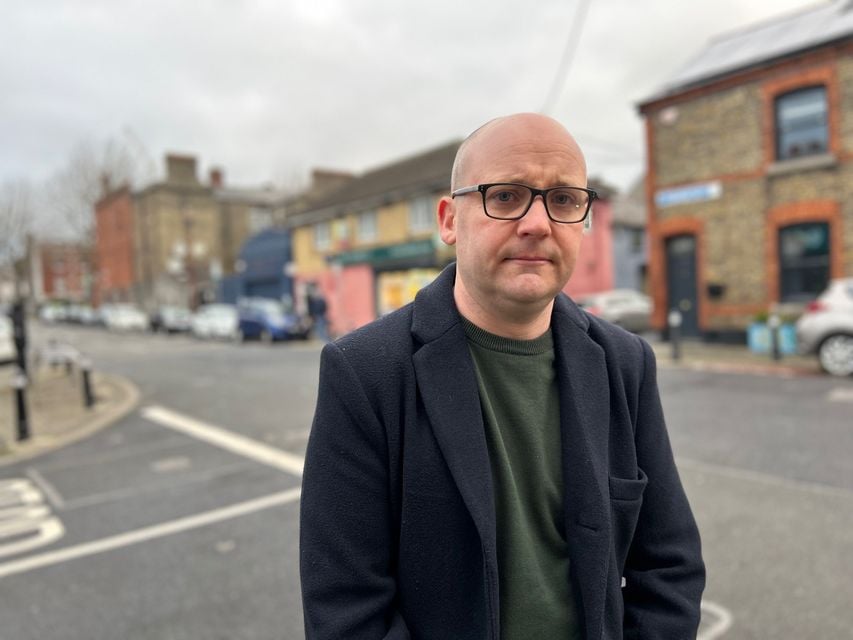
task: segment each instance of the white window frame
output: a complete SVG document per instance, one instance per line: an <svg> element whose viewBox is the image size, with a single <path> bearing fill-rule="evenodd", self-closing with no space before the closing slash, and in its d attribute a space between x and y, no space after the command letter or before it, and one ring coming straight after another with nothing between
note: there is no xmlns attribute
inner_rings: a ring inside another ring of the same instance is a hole
<svg viewBox="0 0 853 640"><path fill-rule="evenodd" d="M370 242L375 241L378 237L378 216L376 211L367 211L359 214L357 221L357 236L359 241L364 242Z"/></svg>
<svg viewBox="0 0 853 640"><path fill-rule="evenodd" d="M331 230L329 222L322 222L314 225L314 244L316 249L320 251L328 250L331 246Z"/></svg>
<svg viewBox="0 0 853 640"><path fill-rule="evenodd" d="M409 227L411 232L418 233L422 232L433 231L435 226L435 221L433 213L433 199L427 196L424 196L413 199L409 204Z"/></svg>

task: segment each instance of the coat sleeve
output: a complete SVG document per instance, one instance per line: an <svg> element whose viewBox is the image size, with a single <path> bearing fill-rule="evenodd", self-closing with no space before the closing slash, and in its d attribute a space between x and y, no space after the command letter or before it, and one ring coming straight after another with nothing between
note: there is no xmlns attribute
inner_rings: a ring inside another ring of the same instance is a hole
<svg viewBox="0 0 853 640"><path fill-rule="evenodd" d="M656 378L655 357L649 346L642 340L644 369L639 395L635 436L638 465L649 479L624 571L624 635L625 639L662 640L695 638L699 624L701 595L705 584L705 573L698 530L676 469L663 415Z"/></svg>
<svg viewBox="0 0 853 640"><path fill-rule="evenodd" d="M396 526L392 522L389 494L388 448L384 428L372 408L361 382L340 348L332 343L322 351L318 400L305 460L302 490L300 528L300 568L306 638L344 640L350 638L400 640L409 638L409 633L396 605L396 584L393 570Z"/></svg>

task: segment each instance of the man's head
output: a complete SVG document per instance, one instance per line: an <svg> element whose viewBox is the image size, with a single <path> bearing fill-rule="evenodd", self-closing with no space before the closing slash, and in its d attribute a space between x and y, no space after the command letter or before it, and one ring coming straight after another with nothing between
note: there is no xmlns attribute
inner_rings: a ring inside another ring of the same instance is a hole
<svg viewBox="0 0 853 640"><path fill-rule="evenodd" d="M474 192L441 198L438 211L441 237L444 242L457 247L457 277L454 294L461 313L485 328L500 329L501 322L518 327L534 322L538 328L549 319L554 298L571 276L580 246L583 223L560 223L549 219L542 197L536 196L524 217L516 220L496 220L485 215L482 194ZM475 131L460 147L454 165L451 190L488 183L519 183L540 189L559 186L586 187L586 164L580 148L565 128L553 119L537 114L518 114L492 120Z"/></svg>

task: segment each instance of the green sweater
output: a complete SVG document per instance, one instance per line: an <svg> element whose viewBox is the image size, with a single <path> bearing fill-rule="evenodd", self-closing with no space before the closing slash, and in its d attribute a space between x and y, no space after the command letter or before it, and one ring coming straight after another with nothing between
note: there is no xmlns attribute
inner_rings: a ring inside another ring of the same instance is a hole
<svg viewBox="0 0 853 640"><path fill-rule="evenodd" d="M569 561L563 521L563 486L558 394L551 331L534 340L513 340L491 334L463 319L469 346L476 368L495 493L500 599L501 640L576 638L580 635L569 580Z"/></svg>

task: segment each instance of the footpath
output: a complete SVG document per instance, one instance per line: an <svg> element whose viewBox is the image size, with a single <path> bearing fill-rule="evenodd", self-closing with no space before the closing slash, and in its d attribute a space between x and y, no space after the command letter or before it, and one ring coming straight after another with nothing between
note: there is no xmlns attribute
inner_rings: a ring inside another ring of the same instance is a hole
<svg viewBox="0 0 853 640"><path fill-rule="evenodd" d="M87 436L113 423L134 409L138 402L139 394L134 384L118 376L92 372L90 379L91 388L95 401L90 408L85 407L82 373L78 367L30 365L30 378L26 394L27 421L30 438L18 441L19 424L16 393L12 385L15 366L0 366L0 467L64 446Z"/></svg>
<svg viewBox="0 0 853 640"><path fill-rule="evenodd" d="M24 441L17 441L17 416L15 392L12 388L13 366L0 366L0 467L55 449L80 439L110 425L134 409L138 403L139 393L132 383L118 376L93 372L91 380L96 403L90 408L85 407L82 374L76 365L69 370L63 365L53 367L43 364L33 365L27 395L28 422L30 438ZM744 346L685 341L681 344L680 359L674 360L670 343L653 338L649 340L656 354L659 368L677 368L724 373L790 377L822 375L816 357L786 356L776 362L767 355L753 354Z"/></svg>

